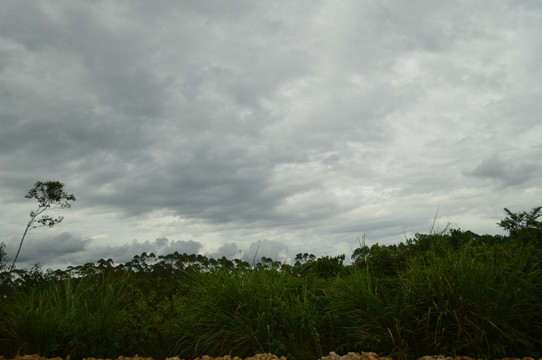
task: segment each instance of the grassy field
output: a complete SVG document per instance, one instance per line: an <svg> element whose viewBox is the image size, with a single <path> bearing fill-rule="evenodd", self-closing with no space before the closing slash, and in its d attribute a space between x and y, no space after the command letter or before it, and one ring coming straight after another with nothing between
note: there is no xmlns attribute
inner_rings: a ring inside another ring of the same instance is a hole
<svg viewBox="0 0 542 360"><path fill-rule="evenodd" d="M43 356L114 358L119 356L136 354L161 359L168 357L194 358L205 354L216 356L228 354L245 357L260 353L272 353L292 359L317 359L333 351L339 353L371 351L398 359L414 359L428 354L465 355L479 358L542 357L542 251L538 234L505 237L483 235L453 230L443 234L419 235L400 245L361 247L354 252L353 262L345 264L345 256L317 258L308 254L299 254L293 264L282 264L266 258L255 264L249 264L240 260L210 259L200 255L178 254L156 257L152 254L142 254L126 264L115 265L107 260L59 271L42 271L38 269L2 273L0 292L0 355L9 356L38 353Z"/></svg>

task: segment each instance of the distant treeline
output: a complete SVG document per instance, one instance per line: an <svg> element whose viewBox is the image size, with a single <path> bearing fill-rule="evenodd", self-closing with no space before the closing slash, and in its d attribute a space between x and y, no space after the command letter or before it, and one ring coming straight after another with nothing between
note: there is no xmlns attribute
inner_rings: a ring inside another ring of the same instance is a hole
<svg viewBox="0 0 542 360"><path fill-rule="evenodd" d="M542 358L542 222L538 221L542 206L527 212L513 213L505 209L507 216L498 223L509 235L481 235L458 229L448 229L440 233L419 234L398 244L366 246L363 240L346 263L346 255L317 257L308 253L299 253L290 265L265 257L253 263L238 259L210 258L202 255L177 253L161 256L144 253L123 264L116 265L109 259L60 270L42 271L39 267L0 272L0 355L12 356L18 353L38 353L45 356L96 357L112 358L122 355L152 356L157 359L174 356L193 358L206 354L214 356L229 354L243 356L269 351L293 359L317 359L330 352L371 351L401 359L408 359L430 354L461 355L486 358L519 357ZM7 269L5 254L0 244L0 269Z"/></svg>

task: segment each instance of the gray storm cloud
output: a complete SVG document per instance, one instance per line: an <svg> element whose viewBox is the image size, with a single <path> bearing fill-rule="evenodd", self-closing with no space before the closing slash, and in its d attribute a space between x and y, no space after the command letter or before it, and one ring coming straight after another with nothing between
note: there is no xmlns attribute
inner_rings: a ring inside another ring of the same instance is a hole
<svg viewBox="0 0 542 360"><path fill-rule="evenodd" d="M0 215L3 220L0 233L10 250L17 246L17 237L32 205L22 197L36 180L60 180L79 199L57 231L70 235L35 231L35 242L21 253L30 264L40 253L31 247L41 249L48 262L82 261L111 252L123 259L149 249L173 250L176 246L206 254L233 254L250 250L258 239L274 242L277 253L309 252L305 239L315 251L330 255L356 245L357 235L365 232L373 242L389 243L404 240L404 235L428 230L437 207L444 221L465 222L476 232L494 232L503 207L531 209L541 197L542 128L540 118L542 40L541 7L534 2L479 1L475 3L415 3L392 0L373 2L278 1L274 3L158 2L27 2L9 0L0 3ZM41 241L52 242L52 248L42 248Z"/></svg>

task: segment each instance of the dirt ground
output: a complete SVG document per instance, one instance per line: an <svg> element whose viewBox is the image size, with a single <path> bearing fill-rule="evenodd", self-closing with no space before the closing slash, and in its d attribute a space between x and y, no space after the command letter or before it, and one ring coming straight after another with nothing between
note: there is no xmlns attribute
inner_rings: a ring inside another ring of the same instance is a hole
<svg viewBox="0 0 542 360"><path fill-rule="evenodd" d="M375 353L369 352L356 353L352 352L342 356L332 352L326 356L316 360L392 360L392 358L379 356ZM256 354L255 356L244 358L228 356L216 357L214 358L206 355L192 360L288 360L284 357L278 357L272 354ZM478 360L466 356L446 357L442 355L435 355L431 356L425 356L418 359L419 360ZM0 356L0 360L66 360L61 358L44 358L36 354L34 355L15 356L17 357L10 359ZM125 357L121 356L116 359L103 359L87 358L84 360L154 360L153 358L147 357L140 357L136 355L133 357ZM536 360L527 356L522 358L505 358L499 360ZM185 360L178 357L172 357L171 358L167 358L164 360ZM537 360L542 360L541 358Z"/></svg>

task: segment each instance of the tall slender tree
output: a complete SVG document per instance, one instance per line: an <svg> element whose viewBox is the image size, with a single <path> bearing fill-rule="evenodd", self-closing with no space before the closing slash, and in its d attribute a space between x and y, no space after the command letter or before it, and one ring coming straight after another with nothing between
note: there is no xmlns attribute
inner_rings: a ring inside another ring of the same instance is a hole
<svg viewBox="0 0 542 360"><path fill-rule="evenodd" d="M2 242L0 242L0 271L3 271L8 266L8 262L7 255L4 249L5 249L5 244Z"/></svg>
<svg viewBox="0 0 542 360"><path fill-rule="evenodd" d="M47 181L45 182L37 181L25 197L30 199L35 198L38 202L38 208L30 212L30 218L20 241L19 247L11 265L9 271L13 270L17 259L21 250L23 242L29 230L44 226L52 227L58 224L63 220L62 216L54 218L48 215L44 215L38 219L41 214L50 209L57 208L71 208L71 202L76 200L75 195L64 192L64 184L57 181Z"/></svg>

